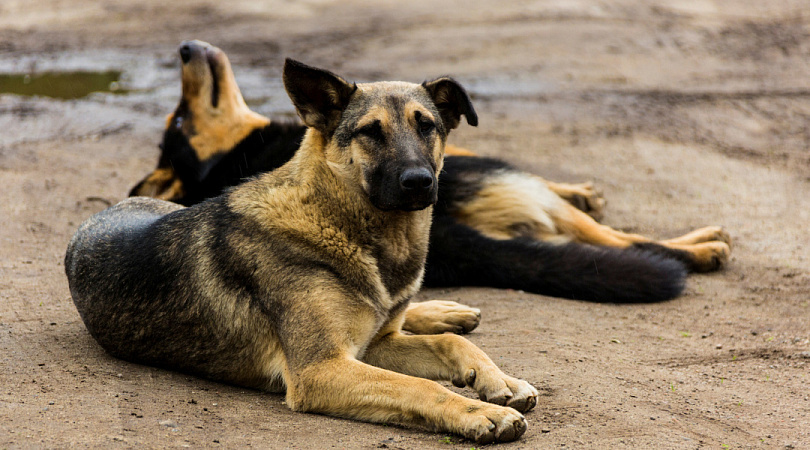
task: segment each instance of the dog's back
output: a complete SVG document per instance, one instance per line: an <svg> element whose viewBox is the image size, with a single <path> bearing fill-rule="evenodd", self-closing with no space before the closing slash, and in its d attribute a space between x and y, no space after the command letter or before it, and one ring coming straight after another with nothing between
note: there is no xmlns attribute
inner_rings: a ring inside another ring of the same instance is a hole
<svg viewBox="0 0 810 450"><path fill-rule="evenodd" d="M251 313L250 287L236 284L249 281L249 277L237 280L238 272L224 273L221 266L241 267L227 243L219 241L227 224L228 209L220 198L186 209L165 201L143 198L131 198L93 216L84 223L69 244L65 264L72 297L86 327L103 348L114 356L134 362L172 369L238 384L269 390L279 390L282 386L278 364L260 356L270 354L277 343L264 316Z"/></svg>

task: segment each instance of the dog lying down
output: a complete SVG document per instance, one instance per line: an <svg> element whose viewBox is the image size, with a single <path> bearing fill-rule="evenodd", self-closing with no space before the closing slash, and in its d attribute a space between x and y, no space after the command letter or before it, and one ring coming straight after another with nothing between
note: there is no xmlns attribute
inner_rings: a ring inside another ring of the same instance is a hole
<svg viewBox="0 0 810 450"><path fill-rule="evenodd" d="M329 72L288 60L284 69L284 85L308 131L295 155L283 166L227 191L223 195L187 208L158 199L131 198L97 214L82 224L68 246L65 265L73 301L90 333L110 354L130 361L172 369L240 385L276 392L286 391L286 403L295 411L314 412L367 421L420 425L487 443L517 440L528 427L522 413L535 407L538 392L528 382L504 375L482 351L458 335L410 335L401 333L407 303L421 285L428 246L432 204L436 203L447 135L464 118L474 126L478 118L463 87L447 77L420 84L397 82L353 84ZM477 391L480 402L454 393L432 380L448 380Z"/></svg>
<svg viewBox="0 0 810 450"><path fill-rule="evenodd" d="M683 288L687 269L702 272L723 268L730 254L729 237L719 226L705 227L674 239L658 241L636 234L624 233L596 222L605 203L590 184L553 183L494 158L476 157L472 151L448 145L439 185L438 200L434 209L424 283L425 287L474 285L516 289L533 293L602 302L652 302L674 298ZM184 41L178 51L182 64L182 96L176 110L168 116L157 167L133 188L130 195L155 197L191 206L257 175L276 169L293 157L306 130L305 124L271 120L250 110L241 95L225 52L202 41ZM404 327L412 331L429 329L424 324L452 321L449 315L440 316L450 305L413 304L422 311L408 311ZM447 324L457 331L468 331L470 321L465 326ZM458 305L454 314L471 316Z"/></svg>

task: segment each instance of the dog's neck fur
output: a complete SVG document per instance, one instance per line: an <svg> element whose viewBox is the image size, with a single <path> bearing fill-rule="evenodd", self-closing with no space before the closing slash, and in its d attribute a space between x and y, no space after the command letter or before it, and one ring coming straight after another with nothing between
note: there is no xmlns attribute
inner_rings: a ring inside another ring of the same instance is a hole
<svg viewBox="0 0 810 450"><path fill-rule="evenodd" d="M285 221L285 230L272 230L291 236L298 242L305 241L308 247L347 262L346 266L355 268L357 272L344 274L358 280L368 276L369 271L378 275L388 292L379 294L383 310L395 307L414 294L420 287L427 251L432 207L417 211L382 211L373 205L359 183L350 182L341 165L329 163L326 152L327 141L321 133L309 128L299 149L290 161L279 169L238 187L229 194L229 206L236 212L255 219L259 225L273 223L267 218L283 212L292 220Z"/></svg>

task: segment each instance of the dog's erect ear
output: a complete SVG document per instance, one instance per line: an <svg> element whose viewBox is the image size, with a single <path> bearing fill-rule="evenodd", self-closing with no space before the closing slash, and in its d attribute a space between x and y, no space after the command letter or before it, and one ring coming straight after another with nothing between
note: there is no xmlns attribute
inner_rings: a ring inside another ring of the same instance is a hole
<svg viewBox="0 0 810 450"><path fill-rule="evenodd" d="M305 125L316 129L327 135L331 134L337 125L342 113L348 104L351 96L357 88L355 83L349 83L342 78L328 71L308 66L300 62L287 58L285 62L283 73L283 80L285 88Z"/></svg>
<svg viewBox="0 0 810 450"><path fill-rule="evenodd" d="M445 128L448 131L457 127L460 121L462 114L466 116L467 123L473 126L477 126L478 122L478 118L470 99L466 91L460 84L450 77L443 77L430 81L425 81L422 85L429 93L441 115Z"/></svg>

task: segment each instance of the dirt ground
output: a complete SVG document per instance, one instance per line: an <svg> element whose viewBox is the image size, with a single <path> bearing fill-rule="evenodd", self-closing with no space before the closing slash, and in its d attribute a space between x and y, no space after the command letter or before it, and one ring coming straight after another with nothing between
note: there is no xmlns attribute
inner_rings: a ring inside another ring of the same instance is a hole
<svg viewBox="0 0 810 450"><path fill-rule="evenodd" d="M282 58L288 55L359 80L400 79L418 82L428 77L451 73L469 87L481 119L479 128L461 126L450 142L509 160L556 181L594 180L609 200L604 222L614 227L667 238L703 225L724 225L734 238L733 259L724 272L691 276L684 296L666 303L637 305L593 304L501 290L461 288L423 291L419 299L451 299L481 308L484 322L470 337L508 373L526 379L541 391L541 402L527 417L529 429L522 439L500 448L810 448L810 259L807 224L810 219L810 12L805 1L616 0L550 0L494 2L483 0L380 2L359 0L255 1L4 0L0 5L0 72L121 69L128 95L97 94L68 101L0 94L0 448L79 447L469 448L475 445L454 436L290 412L280 397L119 361L105 354L87 333L71 301L62 260L69 237L85 218L119 200L155 164L163 119L179 100L179 64L175 52L180 40L197 37L228 51L245 97L257 111L277 117L293 113L279 80Z"/></svg>

